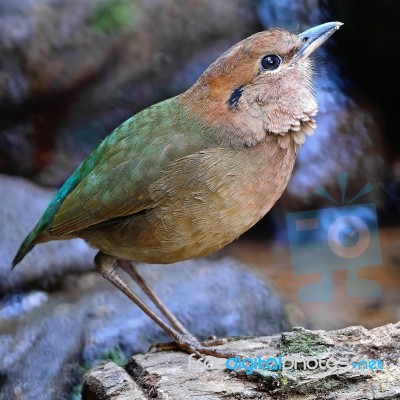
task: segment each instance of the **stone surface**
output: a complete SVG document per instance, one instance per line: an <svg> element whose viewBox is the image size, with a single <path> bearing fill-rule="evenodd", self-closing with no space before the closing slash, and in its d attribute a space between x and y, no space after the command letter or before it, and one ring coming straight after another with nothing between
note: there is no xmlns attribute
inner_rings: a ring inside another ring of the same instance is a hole
<svg viewBox="0 0 400 400"><path fill-rule="evenodd" d="M337 361L350 355L353 360L382 360L383 368L378 370L376 362L375 370L356 367L350 364L313 370L297 369L287 369L283 372L257 370L247 375L243 369L231 371L226 368L224 360L206 357L206 363L196 360L182 353L174 352L155 353L134 356L125 369L142 390L143 395L152 398L176 400L199 399L205 400L228 399L256 399L331 400L335 399L348 400L394 400L400 398L400 322L369 330L359 326L329 332L308 330L297 328L290 332L274 336L232 341L222 347L234 352L244 353L252 358L261 356L264 360L268 357L291 356L330 358ZM121 373L119 367L110 362L104 366L96 367L85 375L83 399L112 400L118 397L100 395L100 389L108 387L110 381L114 381L118 386ZM137 396L136 386L131 395ZM126 390L123 395L130 396L130 391ZM96 385L92 384L95 377Z"/></svg>
<svg viewBox="0 0 400 400"><path fill-rule="evenodd" d="M111 357L126 360L133 354L146 351L151 343L169 341L168 337L143 313L123 295L96 273L70 275L58 283L56 292L35 291L6 296L0 304L0 399L32 399L51 400L70 399L71 391L78 392L82 368L87 368L100 359ZM142 265L138 267L154 289L187 328L199 337L206 338L212 334L219 336L271 334L282 330L285 325L285 318L282 305L274 291L252 275L235 260L226 258L196 260L167 266L156 266Z"/></svg>
<svg viewBox="0 0 400 400"><path fill-rule="evenodd" d="M123 368L116 365L112 362L102 362L91 370L91 374L87 376L86 383L83 394L83 397L89 400L95 400L95 398L111 398L115 400L145 400L146 398L139 386ZM90 392L85 393L87 387L91 387ZM97 393L93 396L91 392Z"/></svg>

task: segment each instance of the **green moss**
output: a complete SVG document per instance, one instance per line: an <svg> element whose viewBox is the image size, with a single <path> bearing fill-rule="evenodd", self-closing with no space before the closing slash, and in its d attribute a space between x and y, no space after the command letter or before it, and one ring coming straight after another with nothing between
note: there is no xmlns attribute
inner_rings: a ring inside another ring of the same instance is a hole
<svg viewBox="0 0 400 400"><path fill-rule="evenodd" d="M297 377L288 375L283 375L281 370L276 372L272 371L256 370L249 379L255 379L261 389L265 390L268 392L272 392L276 390L279 390L284 392L288 392L294 387L298 384Z"/></svg>
<svg viewBox="0 0 400 400"><path fill-rule="evenodd" d="M130 26L132 22L135 10L135 3L131 0L102 0L96 8L89 23L94 29L100 33L109 33L121 31Z"/></svg>
<svg viewBox="0 0 400 400"><path fill-rule="evenodd" d="M81 400L82 398L82 393L81 395L82 388L82 384L78 384L74 386L71 393L71 400Z"/></svg>
<svg viewBox="0 0 400 400"><path fill-rule="evenodd" d="M128 360L122 350L117 346L106 351L101 355L100 360L110 360L114 362L117 365L121 367L125 365L126 364Z"/></svg>
<svg viewBox="0 0 400 400"><path fill-rule="evenodd" d="M294 334L282 334L280 341L279 346L284 354L288 355L297 354L312 355L322 353L326 351L326 345L320 335L316 332L310 331L303 329L298 329L292 333Z"/></svg>

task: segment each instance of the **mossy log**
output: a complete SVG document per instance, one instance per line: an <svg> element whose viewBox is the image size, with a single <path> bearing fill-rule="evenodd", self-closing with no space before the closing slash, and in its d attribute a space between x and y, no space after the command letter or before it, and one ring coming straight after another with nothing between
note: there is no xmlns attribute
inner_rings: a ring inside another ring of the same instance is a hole
<svg viewBox="0 0 400 400"><path fill-rule="evenodd" d="M250 362L245 363L245 368L231 370L225 366L227 361L208 357L201 362L181 352L164 352L135 355L123 369L110 361L97 365L84 376L83 399L88 400L99 399L103 400L146 399L150 398L172 400L205 399L209 400L220 399L339 399L343 400L380 399L400 399L400 322L369 330L358 326L329 332L307 330L303 328L295 328L290 332L268 337L246 338L234 338L222 347L254 359L260 356L264 360L270 358L268 368L266 363L253 364L254 371L250 372ZM235 360L230 360L230 368L235 367ZM293 369L290 363L297 360L299 360ZM273 364L280 360L281 366Z"/></svg>

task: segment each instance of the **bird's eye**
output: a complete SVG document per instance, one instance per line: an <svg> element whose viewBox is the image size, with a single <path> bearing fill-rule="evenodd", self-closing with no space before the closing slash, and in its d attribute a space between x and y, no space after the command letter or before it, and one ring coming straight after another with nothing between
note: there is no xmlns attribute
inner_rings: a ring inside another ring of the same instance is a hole
<svg viewBox="0 0 400 400"><path fill-rule="evenodd" d="M261 60L261 66L263 69L264 70L269 71L276 70L280 65L282 61L281 57L280 57L276 55L265 55Z"/></svg>

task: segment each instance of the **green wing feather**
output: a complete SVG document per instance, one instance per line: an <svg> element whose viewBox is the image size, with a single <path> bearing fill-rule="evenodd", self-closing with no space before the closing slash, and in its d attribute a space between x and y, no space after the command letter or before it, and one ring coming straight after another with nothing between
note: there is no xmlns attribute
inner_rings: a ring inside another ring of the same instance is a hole
<svg viewBox="0 0 400 400"><path fill-rule="evenodd" d="M12 263L13 267L20 262L29 251L46 236L61 238L108 220L133 214L145 209L155 207L156 203L149 193L150 184L160 178L168 165L176 160L208 147L212 139L212 135L204 135L204 129L199 129L198 122L185 112L176 97L148 108L123 123L106 138L77 169L57 192L42 217L20 247Z"/></svg>

